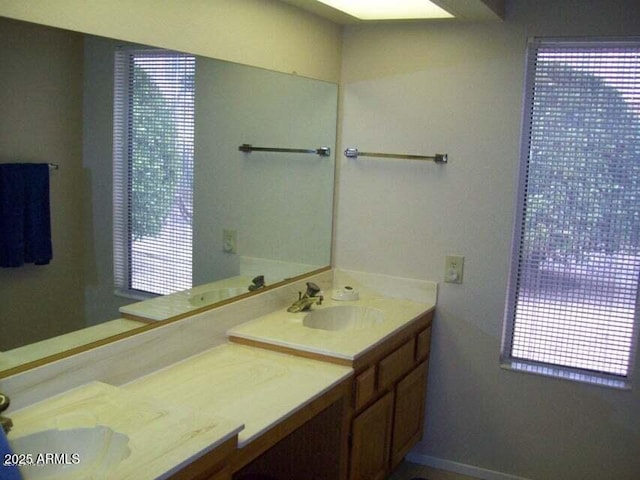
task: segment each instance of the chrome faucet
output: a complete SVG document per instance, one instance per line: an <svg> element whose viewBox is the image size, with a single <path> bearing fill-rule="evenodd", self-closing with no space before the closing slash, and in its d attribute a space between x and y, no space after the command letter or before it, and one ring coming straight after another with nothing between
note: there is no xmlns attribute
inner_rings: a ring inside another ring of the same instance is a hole
<svg viewBox="0 0 640 480"><path fill-rule="evenodd" d="M324 299L322 295L318 294L322 291L316 284L311 282L306 282L307 288L306 293L299 292L298 296L299 296L298 300L291 305L287 310L288 312L295 313L309 310L312 305L315 304L320 305Z"/></svg>
<svg viewBox="0 0 640 480"><path fill-rule="evenodd" d="M7 433L12 429L13 423L11 419L0 415L0 423L5 433ZM0 414L9 407L10 401L9 397L1 393L0 394Z"/></svg>

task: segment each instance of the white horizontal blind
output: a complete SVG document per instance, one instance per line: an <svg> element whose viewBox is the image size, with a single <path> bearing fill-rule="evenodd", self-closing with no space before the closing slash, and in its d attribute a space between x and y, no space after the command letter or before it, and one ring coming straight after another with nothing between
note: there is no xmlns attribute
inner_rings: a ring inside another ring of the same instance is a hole
<svg viewBox="0 0 640 480"><path fill-rule="evenodd" d="M626 385L634 354L638 325L638 289L640 266L640 41L602 41L598 42L534 41L529 46L520 183L511 274L506 315L502 358L529 371L532 365L541 367L536 371L582 380L586 378L619 380Z"/></svg>
<svg viewBox="0 0 640 480"><path fill-rule="evenodd" d="M160 50L122 49L116 53L116 78L114 105L114 261L116 288L125 293L138 293L165 294L192 287L192 226L195 87L195 57L175 52Z"/></svg>

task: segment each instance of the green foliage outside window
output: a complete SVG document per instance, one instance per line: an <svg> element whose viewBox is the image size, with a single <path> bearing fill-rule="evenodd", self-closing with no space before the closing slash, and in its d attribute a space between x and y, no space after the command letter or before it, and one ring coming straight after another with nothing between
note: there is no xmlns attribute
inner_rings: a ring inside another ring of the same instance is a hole
<svg viewBox="0 0 640 480"><path fill-rule="evenodd" d="M526 265L537 270L548 258L560 262L582 262L590 254L596 253L609 255L615 253L638 254L640 242L640 121L618 90L607 85L599 77L564 66L555 65L537 78L529 162L523 245ZM585 106L584 98L593 99Z"/></svg>
<svg viewBox="0 0 640 480"><path fill-rule="evenodd" d="M182 172L182 157L172 110L163 97L162 93L142 67L134 66L133 87L133 107L131 111L131 180L131 231L134 239L158 235L162 229L165 220L171 211Z"/></svg>

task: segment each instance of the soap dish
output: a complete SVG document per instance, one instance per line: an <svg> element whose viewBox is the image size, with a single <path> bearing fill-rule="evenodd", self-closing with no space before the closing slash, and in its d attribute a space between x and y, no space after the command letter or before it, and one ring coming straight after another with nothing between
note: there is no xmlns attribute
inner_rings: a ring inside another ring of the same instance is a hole
<svg viewBox="0 0 640 480"><path fill-rule="evenodd" d="M331 297L333 300L344 301L353 301L359 299L359 295L358 291L353 289L353 287L349 286L345 286L338 288L334 289Z"/></svg>

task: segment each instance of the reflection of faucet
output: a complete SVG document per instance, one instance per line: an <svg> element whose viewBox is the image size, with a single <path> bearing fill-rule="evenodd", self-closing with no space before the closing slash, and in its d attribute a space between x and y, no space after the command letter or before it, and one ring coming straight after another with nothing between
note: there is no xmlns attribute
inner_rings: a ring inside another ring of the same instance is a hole
<svg viewBox="0 0 640 480"><path fill-rule="evenodd" d="M13 423L11 419L0 415L0 423L5 433L8 433L12 427ZM7 409L10 405L10 401L9 397L1 393L0 394L0 413Z"/></svg>
<svg viewBox="0 0 640 480"><path fill-rule="evenodd" d="M266 285L264 279L264 275L260 275L253 278L252 283L248 288L249 291L255 291L262 288L266 287Z"/></svg>
<svg viewBox="0 0 640 480"><path fill-rule="evenodd" d="M323 295L318 295L321 291L319 287L315 283L307 282L307 289L305 293L299 292L299 296L298 300L291 305L287 310L288 312L295 313L309 310L312 305L316 304L320 305L323 300Z"/></svg>

